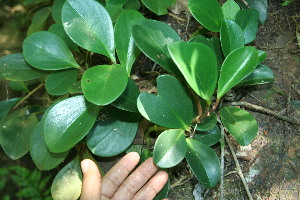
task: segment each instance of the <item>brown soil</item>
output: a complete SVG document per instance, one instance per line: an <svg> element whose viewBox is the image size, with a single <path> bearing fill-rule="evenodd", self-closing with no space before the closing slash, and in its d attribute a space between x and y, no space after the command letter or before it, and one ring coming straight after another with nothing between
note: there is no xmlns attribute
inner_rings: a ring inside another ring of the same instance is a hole
<svg viewBox="0 0 300 200"><path fill-rule="evenodd" d="M281 6L282 1L276 0L269 0L268 19L265 24L260 26L256 40L252 45L267 52L267 58L264 64L272 68L275 75L275 83L241 88L235 92L243 95L242 100L262 106L299 121L300 111L300 43L295 34L300 32L300 1L296 0L291 4L285 7ZM232 141L251 193L254 199L273 200L300 200L300 134L299 127L267 115L249 110L256 118L260 127L258 135L251 145L246 148L242 148ZM21 9L16 13L11 13L13 7L1 7L0 12L0 56L21 51L21 42L24 37L24 30L18 28L26 26L26 22L22 22L20 27L20 15L26 16ZM194 187L197 182L196 178L190 178L190 171L184 163L172 169L171 182L172 188L169 194L170 199L186 200L194 199L193 194ZM232 200L248 199L245 190L239 177L235 171L235 164L229 149L226 146L225 157L225 199ZM187 25L187 14L175 15L184 20L168 15L157 18L168 23L186 40L200 26L192 18ZM153 68L153 62L147 59L141 63L139 60L137 65L144 67L135 67L136 74L145 79L153 79L153 74L146 73ZM219 187L205 192L205 199L219 199ZM6 93L6 82L0 82L0 100L6 99L8 94L11 99L11 93ZM1 163L9 161L1 151ZM145 60L143 55L140 60ZM9 164L21 164L12 162ZM219 147L215 147L218 152Z"/></svg>

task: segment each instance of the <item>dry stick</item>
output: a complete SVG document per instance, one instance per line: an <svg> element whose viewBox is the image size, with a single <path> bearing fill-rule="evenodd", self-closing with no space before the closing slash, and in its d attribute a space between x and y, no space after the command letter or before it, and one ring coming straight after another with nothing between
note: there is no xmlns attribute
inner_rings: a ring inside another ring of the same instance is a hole
<svg viewBox="0 0 300 200"><path fill-rule="evenodd" d="M221 151L221 157L220 155L221 163L221 171L220 188L220 200L224 200L224 163L225 147L225 142L224 137L225 133L225 129L219 117L218 120L218 121L220 125L221 131L221 137L220 141Z"/></svg>
<svg viewBox="0 0 300 200"><path fill-rule="evenodd" d="M15 109L26 100L39 89L44 86L44 83L42 83L30 92L24 97L23 97L21 101L16 104L13 108L14 109Z"/></svg>
<svg viewBox="0 0 300 200"><path fill-rule="evenodd" d="M274 116L274 117L279 119L290 123L296 125L300 126L300 122L297 121L286 116L280 114L268 109L261 106L256 105L246 102L232 102L224 105L239 106L244 106L250 109L257 111Z"/></svg>
<svg viewBox="0 0 300 200"><path fill-rule="evenodd" d="M253 200L253 198L250 192L247 184L244 177L238 160L236 156L233 148L226 134L224 134L226 141L229 147L233 157L236 165L236 169L238 174L240 177L242 181L247 194L249 199L252 200Z"/></svg>

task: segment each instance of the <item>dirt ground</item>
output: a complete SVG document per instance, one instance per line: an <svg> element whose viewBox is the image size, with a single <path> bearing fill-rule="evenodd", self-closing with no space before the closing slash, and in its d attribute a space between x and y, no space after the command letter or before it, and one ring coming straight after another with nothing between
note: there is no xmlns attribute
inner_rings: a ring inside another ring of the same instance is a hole
<svg viewBox="0 0 300 200"><path fill-rule="evenodd" d="M251 45L267 52L267 59L263 63L273 70L275 77L275 83L250 87L239 88L236 93L243 96L242 100L251 103L264 107L299 121L300 115L300 40L299 36L300 32L300 1L296 0L284 8L281 0L269 0L268 19L265 24L260 26L256 40ZM254 199L273 200L300 200L300 127L261 113L248 110L255 116L259 125L259 132L252 144L247 147L241 148L232 140L233 145L247 183ZM26 22L22 21L19 14L12 14L5 16L5 13L13 12L10 7L6 8L0 7L0 56L21 51L21 43L24 37L24 30ZM171 189L168 197L173 200L184 200L195 199L193 194L197 180L190 175L190 169L183 163L171 170ZM236 166L228 146L226 144L225 155L225 173L224 185L225 199L232 200L239 200L248 199L241 180L235 170ZM183 13L175 16L168 15L157 18L170 24L181 36L184 40L198 28L199 24L192 19L187 23L187 15ZM219 199L219 186L207 191L198 189L197 199ZM148 59L146 68L135 67L135 71L138 76L144 75L154 64ZM0 100L7 99L6 83L0 81ZM8 161L1 152L1 163ZM21 7L13 7L20 13L24 12ZM216 146L216 152L220 147Z"/></svg>

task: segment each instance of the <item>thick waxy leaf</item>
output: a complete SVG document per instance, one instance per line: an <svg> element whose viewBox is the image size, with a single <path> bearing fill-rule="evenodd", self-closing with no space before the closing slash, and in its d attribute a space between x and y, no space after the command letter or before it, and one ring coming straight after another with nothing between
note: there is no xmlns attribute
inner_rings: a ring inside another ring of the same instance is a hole
<svg viewBox="0 0 300 200"><path fill-rule="evenodd" d="M192 139L186 138L187 144L187 148L186 159L188 163L188 164L196 177L202 186L206 188L211 188L215 187L218 182L220 178L221 174L219 159L214 150L212 149L208 146L198 141Z"/></svg>
<svg viewBox="0 0 300 200"><path fill-rule="evenodd" d="M258 21L259 16L258 12L254 9L246 9L244 10L240 10L237 14L235 20L235 21L239 26L242 30L244 35L245 43L246 44L250 43L251 42L256 38L256 34L258 29L258 24L257 19Z"/></svg>
<svg viewBox="0 0 300 200"><path fill-rule="evenodd" d="M51 194L53 199L56 200L77 200L79 197L81 193L82 179L82 174L80 166L80 162L78 157L72 160L72 161L62 168L56 176L52 184L51 189Z"/></svg>
<svg viewBox="0 0 300 200"><path fill-rule="evenodd" d="M224 18L222 10L220 5L218 1L216 0L189 0L188 2L188 6L192 14L198 22L200 22L203 26L209 30L216 32L219 32L221 27L221 23Z"/></svg>
<svg viewBox="0 0 300 200"><path fill-rule="evenodd" d="M218 75L221 68L222 64L224 60L224 57L222 52L221 47L220 39L216 37L208 38L205 37L201 35L197 35L189 40L189 42L199 42L205 44L211 48L214 52L217 59L218 67Z"/></svg>
<svg viewBox="0 0 300 200"><path fill-rule="evenodd" d="M10 89L16 91L21 91L27 93L31 92L30 91L25 83L26 82L20 81L9 81L9 83L8 84Z"/></svg>
<svg viewBox="0 0 300 200"><path fill-rule="evenodd" d="M2 118L3 119L9 112L12 107L22 99L20 98L13 98L11 99L5 100L0 102L0 123Z"/></svg>
<svg viewBox="0 0 300 200"><path fill-rule="evenodd" d="M132 36L132 28L135 24L139 24L145 19L142 14L136 11L132 10L127 10L129 11L124 11L119 17L115 25L116 50L118 55L118 57L123 67L125 67L129 76L130 76L131 69L134 62L136 58L140 52L140 49L136 46Z"/></svg>
<svg viewBox="0 0 300 200"><path fill-rule="evenodd" d="M258 59L259 61L257 62L261 63L266 59L266 55L267 56L265 51L259 50L258 51Z"/></svg>
<svg viewBox="0 0 300 200"><path fill-rule="evenodd" d="M144 117L150 121L158 125L170 128L179 128L186 129L190 126L193 116L193 108L191 100L182 84L174 77L169 75L162 75L157 78L157 84L158 94L157 96L152 94L145 93L140 94L139 98L137 103L139 111L142 115Z"/></svg>
<svg viewBox="0 0 300 200"><path fill-rule="evenodd" d="M205 117L203 121L197 124L197 126L196 130L201 131L207 131L211 130L216 126L217 122L217 117L215 113L213 113L209 116Z"/></svg>
<svg viewBox="0 0 300 200"><path fill-rule="evenodd" d="M124 9L129 10L134 10L138 11L140 9L141 5L140 1L138 0L127 0L125 4L124 5Z"/></svg>
<svg viewBox="0 0 300 200"><path fill-rule="evenodd" d="M106 105L111 103L115 100L122 94L125 89L127 85L128 79L126 70L121 65L115 64L117 65L101 65L95 66L87 70L84 74L81 81L82 90L86 98L91 102L97 105Z"/></svg>
<svg viewBox="0 0 300 200"><path fill-rule="evenodd" d="M274 75L272 70L268 67L264 65L260 64L254 71L241 81L239 82L238 86L243 85L251 85L262 84L269 83L274 81Z"/></svg>
<svg viewBox="0 0 300 200"><path fill-rule="evenodd" d="M52 17L54 21L58 24L62 24L61 14L62 8L66 0L54 0L54 2L52 8Z"/></svg>
<svg viewBox="0 0 300 200"><path fill-rule="evenodd" d="M53 169L61 163L65 158L68 154L68 150L67 152L57 153L53 153L49 151L46 145L44 137L44 120L41 120L36 126L33 132L32 133L30 143L30 152L32 159L39 170L49 170Z"/></svg>
<svg viewBox="0 0 300 200"><path fill-rule="evenodd" d="M15 53L17 54L12 54L4 56L5 57L0 58L0 78L7 79L5 80L20 81L25 81L35 79L45 75L44 71L38 70L36 69L27 64L25 61L22 53Z"/></svg>
<svg viewBox="0 0 300 200"><path fill-rule="evenodd" d="M239 5L244 9L250 8L255 9L259 12L259 19L262 24L264 24L266 20L267 16L268 2L268 0L236 0Z"/></svg>
<svg viewBox="0 0 300 200"><path fill-rule="evenodd" d="M112 108L108 110L104 110L100 112L100 117L104 116L100 120L96 122L93 128L89 133L87 143L88 147L93 154L103 157L109 157L117 155L125 151L132 143L136 135L138 127L138 123L141 116L136 113L130 113L120 110L116 108Z"/></svg>
<svg viewBox="0 0 300 200"><path fill-rule="evenodd" d="M220 111L221 120L225 127L230 133L237 141L240 145L245 146L249 145L253 140L254 139L258 132L258 125L255 119L251 114L244 110L236 107L223 107Z"/></svg>
<svg viewBox="0 0 300 200"><path fill-rule="evenodd" d="M55 34L50 32L45 31L41 31L33 34L25 39L23 43L23 54L26 61L31 65L36 68L47 70L56 70L70 68L79 68L78 64L75 61L71 52L68 47L62 39Z"/></svg>
<svg viewBox="0 0 300 200"><path fill-rule="evenodd" d="M81 81L77 81L77 82L72 84L68 89L68 92L71 94L82 93L81 85Z"/></svg>
<svg viewBox="0 0 300 200"><path fill-rule="evenodd" d="M216 125L212 130L206 131L197 131L194 137L194 139L199 141L206 145L211 146L217 143L221 138L221 132L220 128Z"/></svg>
<svg viewBox="0 0 300 200"><path fill-rule="evenodd" d="M168 49L170 54L185 78L188 83L197 94L204 99L209 102L211 102L210 98L214 92L216 86L218 75L216 58L214 52L206 45L200 43L194 42L177 42L168 45Z"/></svg>
<svg viewBox="0 0 300 200"><path fill-rule="evenodd" d="M243 47L245 43L244 40L244 34L242 30L234 21L226 19L226 20L223 21L222 24L220 35L223 53L224 53L225 57L233 51L238 48Z"/></svg>
<svg viewBox="0 0 300 200"><path fill-rule="evenodd" d="M62 95L68 92L68 89L76 82L77 78L78 70L74 69L70 69L68 70L60 71L50 74L47 78L45 82L45 86L47 91L50 95Z"/></svg>
<svg viewBox="0 0 300 200"><path fill-rule="evenodd" d="M63 24L54 24L50 26L49 31L55 34L61 38L68 46L70 49L78 51L78 47L70 38L66 33L62 25Z"/></svg>
<svg viewBox="0 0 300 200"><path fill-rule="evenodd" d="M92 127L97 117L99 107L92 104L86 101L83 96L76 96L62 101L55 105L48 113L45 119L44 128L44 135L46 144L48 148L51 152L57 153L64 152L68 150L78 143L89 131Z"/></svg>
<svg viewBox="0 0 300 200"><path fill-rule="evenodd" d="M187 149L187 147L184 130L180 129L172 129L163 132L160 134L155 143L153 155L153 159L156 165L162 168L168 168L172 167L176 165L184 159Z"/></svg>
<svg viewBox="0 0 300 200"><path fill-rule="evenodd" d="M227 19L234 20L237 13L240 9L239 5L233 0L227 0L222 6L223 16L224 14L224 19Z"/></svg>
<svg viewBox="0 0 300 200"><path fill-rule="evenodd" d="M114 106L123 110L134 112L138 112L137 103L137 99L140 93L138 88L133 80L129 78L127 86L124 92L119 96L117 100L112 103Z"/></svg>
<svg viewBox="0 0 300 200"><path fill-rule="evenodd" d="M174 74L178 75L180 73L176 66L172 60L167 48L168 44L181 40L177 33L171 27L164 23L158 21L146 19L142 23L138 25L134 25L132 31L132 35L136 44L141 50L142 52L155 62L168 71Z"/></svg>
<svg viewBox="0 0 300 200"><path fill-rule="evenodd" d="M51 7L47 6L49 7L46 7L42 8L35 12L34 16L33 16L31 24L28 29L27 34L28 35L30 35L34 33L35 32L43 30L43 29L46 24L46 22L48 18L50 15L51 11Z"/></svg>
<svg viewBox="0 0 300 200"><path fill-rule="evenodd" d="M256 67L258 63L258 54L256 49L252 47L240 47L242 48L237 49L230 54L225 60L221 69L221 72L218 84L218 88L217 97L219 99L227 92L236 85L243 79L251 73Z"/></svg>
<svg viewBox="0 0 300 200"><path fill-rule="evenodd" d="M123 7L126 1L127 0L106 0L105 3L105 8L109 14L113 22L115 22L118 18L120 14L124 11Z"/></svg>
<svg viewBox="0 0 300 200"><path fill-rule="evenodd" d="M168 12L167 8L173 5L176 1L177 0L162 0L164 1L156 0L142 0L143 4L150 10L153 12L158 15L164 15L168 13Z"/></svg>
<svg viewBox="0 0 300 200"><path fill-rule="evenodd" d="M114 62L116 62L114 50L115 50L114 43L114 35L112 22L110 17L108 13L105 9L101 4L94 0L76 1L78 0L66 0L66 1L62 9L62 20L64 28L66 32L72 40L80 46L90 51L102 54L108 57Z"/></svg>
<svg viewBox="0 0 300 200"><path fill-rule="evenodd" d="M31 134L38 121L35 115L35 114L28 115L17 117L17 116L13 114L9 116L7 120L2 123L0 129L0 143L4 151L11 159L15 160L20 158L23 156L29 151L30 147L30 140Z"/></svg>

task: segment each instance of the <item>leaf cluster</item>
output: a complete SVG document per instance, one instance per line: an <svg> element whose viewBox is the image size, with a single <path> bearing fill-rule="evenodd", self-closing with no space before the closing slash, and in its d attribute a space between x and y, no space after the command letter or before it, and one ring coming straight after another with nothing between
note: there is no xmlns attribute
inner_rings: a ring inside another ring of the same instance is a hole
<svg viewBox="0 0 300 200"><path fill-rule="evenodd" d="M29 152L35 165L42 170L52 170L64 161L72 148L76 149L77 156L62 168L55 178L51 188L52 198L57 199L77 199L80 195L82 176L80 168L80 161L85 158L94 159L93 155L104 157L111 157L137 147L132 145L137 133L141 116L155 124L143 134L147 144L140 151L143 160L153 155L155 164L163 169L173 167L185 159L200 183L206 188L213 188L218 182L221 175L219 158L211 146L216 144L223 136L218 125L222 124L240 145L249 145L258 132L257 122L251 114L240 108L223 106L222 102L229 91L239 86L269 83L274 80L272 69L262 64L266 57L266 53L248 45L255 39L262 11L255 9L242 9L244 5L228 0L221 6L217 0L189 0L188 6L195 19L203 26L207 33L217 32L217 34L200 35L197 31L189 41L183 41L172 27L162 22L146 18L139 12L131 9L136 8L136 1L108 1L104 4L95 0L80 1L76 0L56 0L51 7L54 22L47 31L40 31L36 28L29 28L30 33L23 43L23 53L7 55L0 59L0 77L18 84L27 95L23 98L10 99L0 102L0 144L7 155L13 159L17 159ZM134 81L130 77L132 67L140 51L168 72L156 78L158 94L140 93ZM24 106L16 110L36 89L30 92L29 88L39 84L38 89L44 86L45 90L42 94L46 99L46 106L40 105L35 108ZM143 1L143 3L157 14L166 14L163 10L174 2L170 1ZM156 141L152 153L149 134L154 131L160 133ZM162 198L167 195L168 183L158 196ZM40 27L43 23L33 21L33 26ZM27 0L26 4L35 5L36 1ZM255 8L256 4L248 4Z"/></svg>

